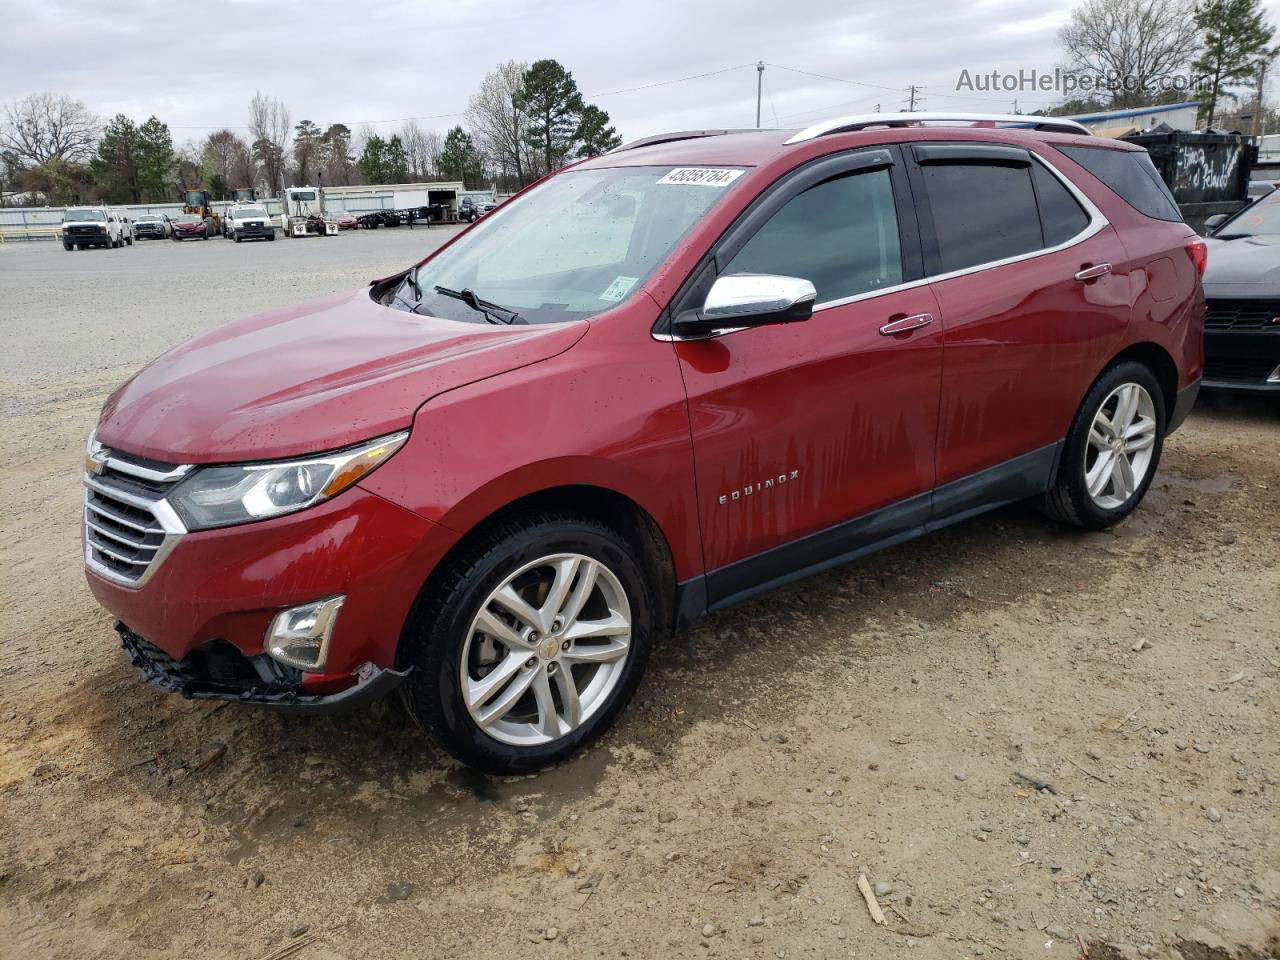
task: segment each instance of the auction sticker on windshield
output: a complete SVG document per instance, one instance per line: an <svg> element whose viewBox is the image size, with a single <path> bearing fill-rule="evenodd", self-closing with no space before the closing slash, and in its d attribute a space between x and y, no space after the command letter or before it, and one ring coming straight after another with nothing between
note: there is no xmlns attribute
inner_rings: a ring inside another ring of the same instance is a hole
<svg viewBox="0 0 1280 960"><path fill-rule="evenodd" d="M697 185L721 188L727 186L742 175L745 171L741 169L721 168L675 168L657 182L658 184Z"/></svg>
<svg viewBox="0 0 1280 960"><path fill-rule="evenodd" d="M634 277L617 276L607 289L600 295L600 299L608 301L614 302L621 301L638 280L638 278Z"/></svg>

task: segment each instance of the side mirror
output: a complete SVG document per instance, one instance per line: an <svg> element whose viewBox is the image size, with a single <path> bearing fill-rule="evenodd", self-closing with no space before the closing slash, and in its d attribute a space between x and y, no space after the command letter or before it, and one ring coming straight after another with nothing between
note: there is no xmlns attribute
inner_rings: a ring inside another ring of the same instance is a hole
<svg viewBox="0 0 1280 960"><path fill-rule="evenodd" d="M1225 214L1216 214L1206 218L1204 225L1204 229L1210 232L1216 229L1228 220L1229 215Z"/></svg>
<svg viewBox="0 0 1280 960"><path fill-rule="evenodd" d="M701 309L685 311L673 320L673 332L679 336L705 335L732 329L799 322L810 319L816 299L816 289L810 281L794 277L758 274L738 274L719 277L712 286Z"/></svg>

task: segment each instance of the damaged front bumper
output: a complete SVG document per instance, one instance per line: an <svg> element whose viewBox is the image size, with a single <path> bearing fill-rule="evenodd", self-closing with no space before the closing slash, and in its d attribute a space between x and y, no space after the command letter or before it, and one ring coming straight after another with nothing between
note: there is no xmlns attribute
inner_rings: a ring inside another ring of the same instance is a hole
<svg viewBox="0 0 1280 960"><path fill-rule="evenodd" d="M118 621L115 626L128 659L150 685L163 692L179 694L189 699L236 701L282 712L316 715L343 712L359 708L385 696L399 685L409 673L367 665L356 673L354 685L332 693L309 693L303 684L301 672L278 663L264 655L246 657L228 643L193 651L179 662Z"/></svg>

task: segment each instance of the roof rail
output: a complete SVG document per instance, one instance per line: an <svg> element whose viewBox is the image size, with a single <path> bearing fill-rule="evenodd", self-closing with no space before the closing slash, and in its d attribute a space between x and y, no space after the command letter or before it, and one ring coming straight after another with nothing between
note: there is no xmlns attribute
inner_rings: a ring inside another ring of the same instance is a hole
<svg viewBox="0 0 1280 960"><path fill-rule="evenodd" d="M681 131L649 136L625 143L607 152L616 153L653 145L684 140L711 137L737 133L760 132L755 128L727 128L723 129L712 129Z"/></svg>
<svg viewBox="0 0 1280 960"><path fill-rule="evenodd" d="M784 142L788 145L807 141L821 136L860 130L872 127L904 127L932 123L968 124L974 126L994 126L1019 127L1052 132L1092 135L1091 131L1079 122L1065 118L1028 115L994 115L924 112L852 115L824 121L806 128Z"/></svg>

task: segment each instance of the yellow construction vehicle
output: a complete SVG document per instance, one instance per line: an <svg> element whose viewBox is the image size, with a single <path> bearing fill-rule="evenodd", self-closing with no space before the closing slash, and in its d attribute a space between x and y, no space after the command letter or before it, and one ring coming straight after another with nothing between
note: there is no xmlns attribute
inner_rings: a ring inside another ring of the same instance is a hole
<svg viewBox="0 0 1280 960"><path fill-rule="evenodd" d="M183 213L197 215L211 223L209 234L220 233L222 229L221 218L211 207L212 198L208 191L189 190L183 194Z"/></svg>

